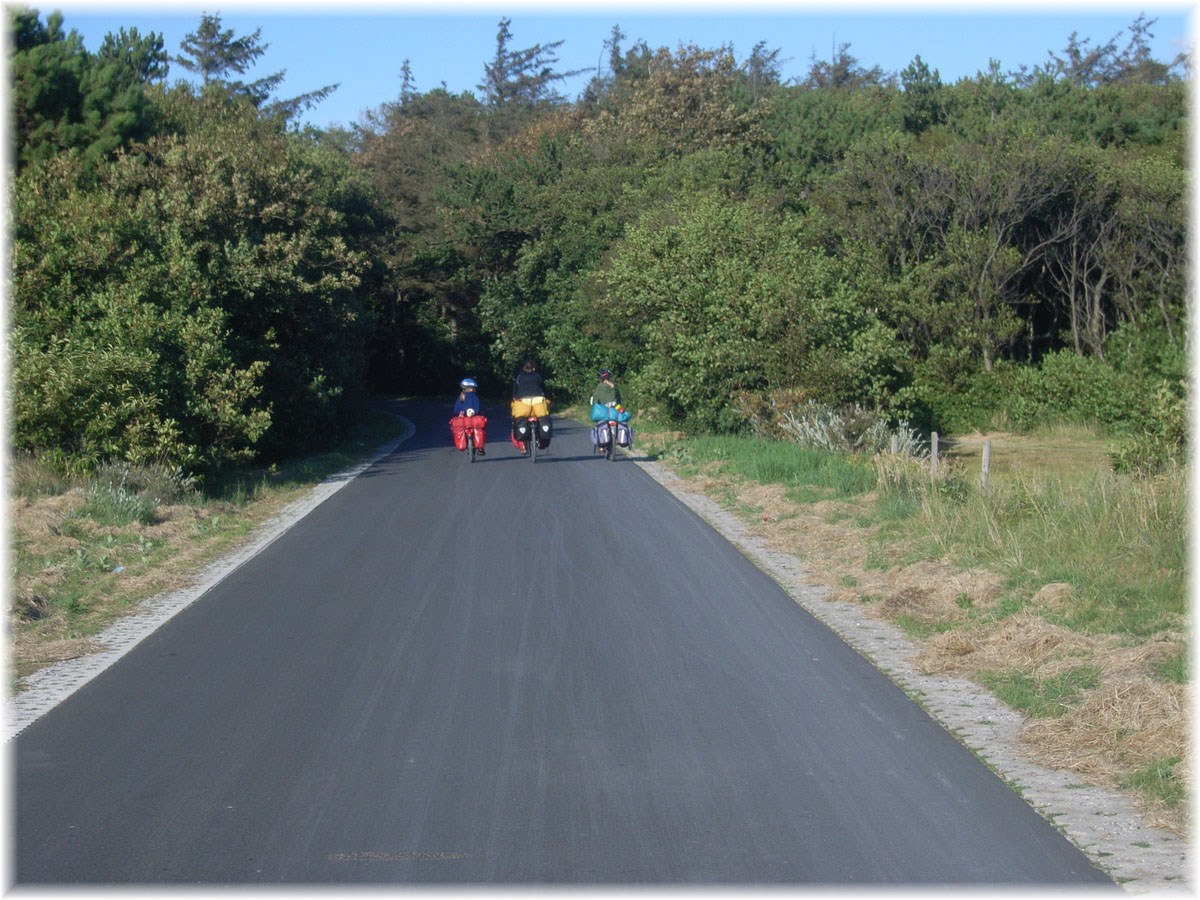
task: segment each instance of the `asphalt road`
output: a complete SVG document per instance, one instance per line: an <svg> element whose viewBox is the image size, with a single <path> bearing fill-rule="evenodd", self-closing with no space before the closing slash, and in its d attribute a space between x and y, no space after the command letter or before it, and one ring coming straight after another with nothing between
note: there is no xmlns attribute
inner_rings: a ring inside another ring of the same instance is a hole
<svg viewBox="0 0 1200 900"><path fill-rule="evenodd" d="M444 407L407 405L417 433L15 739L15 876L18 883L729 885L1114 885L1073 846L893 685L636 465L593 456L585 428L560 419L551 450L532 464L506 443L504 414L493 418L488 455L472 465L450 446Z"/></svg>

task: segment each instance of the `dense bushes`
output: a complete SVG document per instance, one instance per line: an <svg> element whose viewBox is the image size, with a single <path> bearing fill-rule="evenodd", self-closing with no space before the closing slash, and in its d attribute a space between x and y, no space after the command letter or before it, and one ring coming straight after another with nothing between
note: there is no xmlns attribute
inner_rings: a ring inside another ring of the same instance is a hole
<svg viewBox="0 0 1200 900"><path fill-rule="evenodd" d="M1138 401L1171 376L1159 359L1182 354L1184 243L1183 95L1175 86L1054 84L1046 72L1010 79L995 71L948 86L915 65L905 76L914 96L857 69L852 84L784 86L768 77L747 90L747 72L722 55L689 49L676 54L645 54L595 90L593 105L543 119L540 127L445 174L456 225L444 233L456 259L454 306L439 301L458 328L443 358L476 361L483 343L502 379L520 354L539 354L558 384L582 393L599 363L616 367L632 400L656 404L683 425L698 429L739 429L747 425L732 398L791 391L832 407L858 404L922 428L946 431L998 423L1017 429L1048 420L1082 421L1126 432L1138 416ZM1162 335L1162 347L1121 350L1124 334ZM1120 135L1095 119L1120 109Z"/></svg>
<svg viewBox="0 0 1200 900"><path fill-rule="evenodd" d="M63 156L23 172L15 185L13 376L16 445L54 454L68 467L89 468L106 459L164 463L204 473L284 450L336 430L353 412L364 391L365 329L357 290L362 256L348 249L341 216L328 202L330 190L296 143L243 106L212 108L184 134L159 136L90 175L74 157Z"/></svg>
<svg viewBox="0 0 1200 900"><path fill-rule="evenodd" d="M898 347L881 336L887 329L856 299L843 261L827 253L808 236L802 218L710 194L682 203L662 217L646 217L630 228L595 281L599 287L590 322L612 355L633 371L639 392L693 427L727 429L740 423L733 396L791 386L818 400L879 400L887 391Z"/></svg>
<svg viewBox="0 0 1200 900"><path fill-rule="evenodd" d="M410 89L350 133L302 134L219 78L201 91L158 85L164 56L155 41L128 34L91 62L137 87L139 127L95 144L42 141L37 118L57 114L49 107L19 120L19 143L38 139L14 185L13 376L16 444L84 469L108 458L176 464L201 472L280 455L342 429L370 388L392 391L443 390L469 371L491 391L503 389L522 357L538 356L557 400L585 397L599 365L614 367L632 403L653 403L691 429L747 429L743 398L791 395L833 409L859 408L930 431L1069 420L1140 435L1145 400L1180 383L1186 322L1186 93L1171 67L1152 63L1138 43L1104 45L1094 63L1123 77L1095 82L1066 56L1062 66L1005 75L996 68L948 86L918 60L894 80L843 53L787 86L762 45L740 64L729 49L621 50L615 28L608 69L575 105L547 93L553 70L496 72L490 101ZM89 63L78 42L21 17L22 101L38 106L37 73ZM507 22L500 37L505 60L537 60L540 50L509 54Z"/></svg>

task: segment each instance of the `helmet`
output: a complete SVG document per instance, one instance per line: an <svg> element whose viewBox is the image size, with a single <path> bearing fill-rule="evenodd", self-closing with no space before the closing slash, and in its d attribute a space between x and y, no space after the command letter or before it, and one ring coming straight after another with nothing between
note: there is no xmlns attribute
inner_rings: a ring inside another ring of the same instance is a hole
<svg viewBox="0 0 1200 900"><path fill-rule="evenodd" d="M477 385L474 379L470 378L464 378L460 383L460 387L465 388L477 388Z"/></svg>
<svg viewBox="0 0 1200 900"><path fill-rule="evenodd" d="M600 370L599 374L599 378L603 380L611 377L612 373L609 369L605 368Z"/></svg>

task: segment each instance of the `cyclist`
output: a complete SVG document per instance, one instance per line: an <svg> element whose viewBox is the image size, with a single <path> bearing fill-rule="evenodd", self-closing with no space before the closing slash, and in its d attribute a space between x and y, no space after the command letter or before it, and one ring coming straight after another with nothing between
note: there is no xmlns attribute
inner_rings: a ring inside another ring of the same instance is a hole
<svg viewBox="0 0 1200 900"><path fill-rule="evenodd" d="M536 362L530 358L525 360L515 379L512 392L514 420L528 415L524 410L544 410L541 415L548 415L548 409L545 400L545 384ZM528 451L526 444L517 440L514 429L513 441L522 455L527 455Z"/></svg>
<svg viewBox="0 0 1200 900"><path fill-rule="evenodd" d="M617 406L622 403L620 391L614 382L610 369L601 369L598 375L599 381L593 390L591 405Z"/></svg>
<svg viewBox="0 0 1200 900"><path fill-rule="evenodd" d="M611 370L604 368L599 371L598 376L599 380L592 393L590 401L593 411L592 415L593 421L600 422L599 416L608 414L600 411L596 407L610 407L621 406L621 394L613 379ZM604 453L606 449L598 444L595 448L596 453Z"/></svg>
<svg viewBox="0 0 1200 900"><path fill-rule="evenodd" d="M464 378L460 383L460 391L455 402L453 412L455 416L472 417L482 413L482 401L478 394L476 381L471 378ZM476 442L476 453L481 456L487 455L483 444Z"/></svg>
<svg viewBox="0 0 1200 900"><path fill-rule="evenodd" d="M479 413L482 408L482 403L477 392L477 384L473 378L464 378L460 384L460 391L454 405L454 415L466 415L469 410L472 415Z"/></svg>
<svg viewBox="0 0 1200 900"><path fill-rule="evenodd" d="M543 378L538 369L536 362L532 359L527 359L516 377L513 388L513 399L543 398L545 394L545 387Z"/></svg>

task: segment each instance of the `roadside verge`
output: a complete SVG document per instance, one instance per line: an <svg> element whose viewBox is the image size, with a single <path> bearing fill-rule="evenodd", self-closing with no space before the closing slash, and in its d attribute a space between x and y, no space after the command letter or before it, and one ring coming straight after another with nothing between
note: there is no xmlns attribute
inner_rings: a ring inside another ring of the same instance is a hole
<svg viewBox="0 0 1200 900"><path fill-rule="evenodd" d="M786 590L804 608L835 631L843 640L875 665L984 762L1131 894L1189 890L1192 879L1188 843L1174 833L1149 825L1130 799L1118 792L1083 783L1068 772L1052 769L1029 760L1021 751L1018 738L1024 719L989 693L966 679L921 674L912 661L919 650L900 628L884 620L866 616L857 603L830 600L825 589L806 580L803 559L769 548L766 542L754 536L738 518L710 498L690 490L665 465L630 454L629 458L715 529Z"/></svg>

